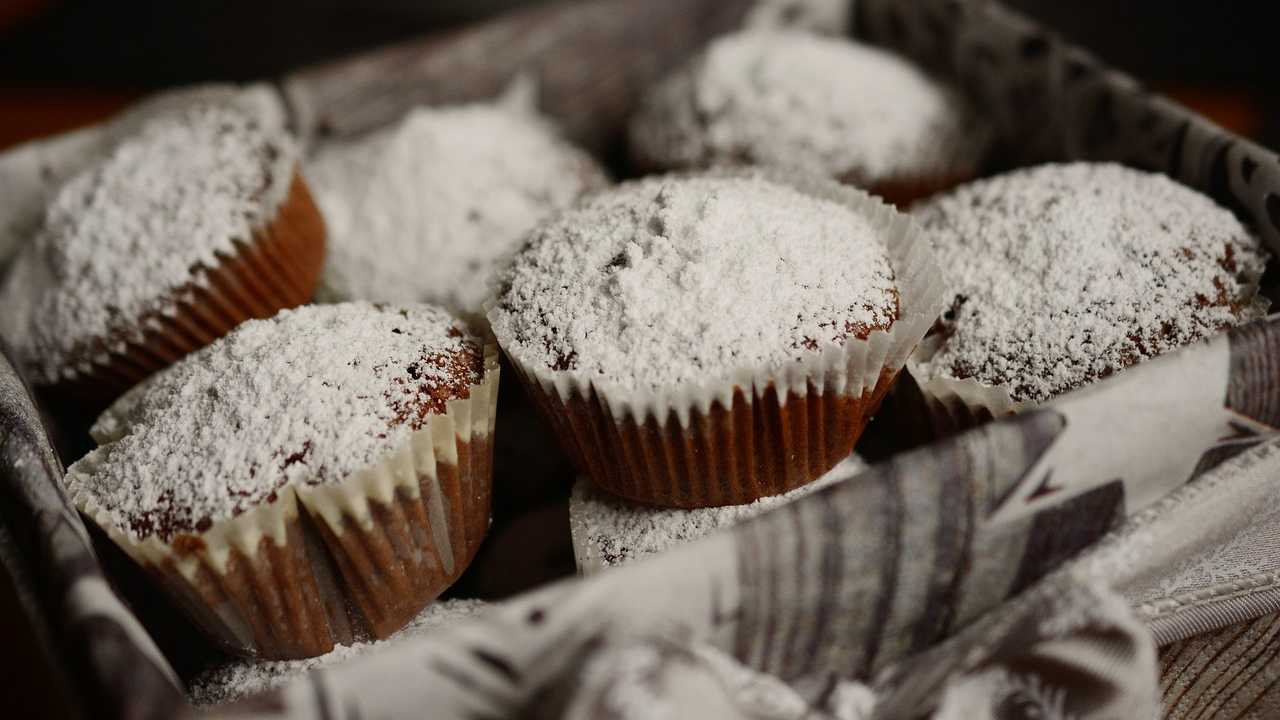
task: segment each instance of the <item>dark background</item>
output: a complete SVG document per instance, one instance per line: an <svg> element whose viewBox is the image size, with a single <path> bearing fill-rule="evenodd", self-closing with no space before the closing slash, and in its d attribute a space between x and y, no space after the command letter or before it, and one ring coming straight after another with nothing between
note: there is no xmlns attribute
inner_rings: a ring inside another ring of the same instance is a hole
<svg viewBox="0 0 1280 720"><path fill-rule="evenodd" d="M110 115L143 94L165 86L212 80L250 80L278 75L293 68L475 20L529 0L285 0L280 2L232 0L0 0L0 150L22 141L77 127ZM1276 34L1264 3L1193 0L1005 0L1010 4L1096 53L1101 58L1233 130L1273 148L1280 147L1280 80L1266 75L1280 70L1270 53ZM0 717L63 716L42 659L31 647L32 637L13 598L9 578L0 571Z"/></svg>
<svg viewBox="0 0 1280 720"><path fill-rule="evenodd" d="M0 0L0 147L102 118L150 89L208 80L247 80L272 76L296 67L472 20L531 0L181 0ZM1102 58L1230 128L1280 148L1280 83L1264 74L1280 65L1266 55L1274 45L1275 29L1266 10L1270 3L1206 0L1006 0L1010 4L1097 53Z"/></svg>

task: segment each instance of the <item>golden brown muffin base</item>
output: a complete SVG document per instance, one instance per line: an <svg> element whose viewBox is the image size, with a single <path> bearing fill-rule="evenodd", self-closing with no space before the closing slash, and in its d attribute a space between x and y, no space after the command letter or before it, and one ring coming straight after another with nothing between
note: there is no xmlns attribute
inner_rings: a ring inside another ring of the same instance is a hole
<svg viewBox="0 0 1280 720"><path fill-rule="evenodd" d="M639 424L632 417L616 418L593 391L590 397L575 395L563 400L520 372L523 383L540 408L575 466L599 487L615 495L639 503L665 507L696 508L749 503L762 497L781 494L817 479L850 454L862 432L895 379L898 371L883 369L874 388L857 396L832 393L819 394L812 382L806 395L790 393L781 398L772 384L750 403L741 388L735 388L730 408L715 402L706 413L691 409L687 426L681 426L674 411L662 423L652 414Z"/></svg>
<svg viewBox="0 0 1280 720"><path fill-rule="evenodd" d="M491 438L483 437L457 443L458 465L438 464L437 471L442 504L445 510L446 528L442 528L448 547L438 546L429 511L430 494L435 492L431 477L420 477L421 492L418 498L398 489L391 505L371 501L372 527L361 528L358 519L345 517L341 533L335 533L326 523L316 522L320 534L338 568L347 594L373 637L383 639L403 627L456 580L473 559L487 530L491 500L489 474L492 451Z"/></svg>
<svg viewBox="0 0 1280 720"><path fill-rule="evenodd" d="M275 659L300 659L330 652L336 643L351 643L355 637L346 609L334 601L341 598L328 573L315 571L308 544L314 542L306 523L300 516L288 522L283 546L264 536L250 555L233 548L224 573L218 573L202 563L189 581L173 559L146 568L208 635L229 652ZM251 637L249 644L239 638Z"/></svg>
<svg viewBox="0 0 1280 720"><path fill-rule="evenodd" d="M386 637L403 627L453 583L473 559L487 531L491 498L491 436L474 437L469 441L457 440L458 464L438 463L436 469L445 524L439 535L449 547L438 544L429 508L436 481L425 473L418 478L423 492L417 497L398 489L390 504L370 499L368 528L351 515L344 516L339 533L298 503L298 516L287 522L283 546L263 535L251 554L233 547L223 573L201 561L190 579L178 568L179 557L205 549L198 535L178 535L170 542L178 557L144 566L211 638L230 653L267 659L298 659L320 655L359 639Z"/></svg>

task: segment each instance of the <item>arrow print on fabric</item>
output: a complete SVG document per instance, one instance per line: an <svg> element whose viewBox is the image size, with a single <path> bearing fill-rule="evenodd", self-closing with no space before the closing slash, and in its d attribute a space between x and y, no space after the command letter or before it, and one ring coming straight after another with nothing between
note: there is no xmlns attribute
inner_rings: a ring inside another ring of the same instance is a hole
<svg viewBox="0 0 1280 720"><path fill-rule="evenodd" d="M1053 468L1049 468L1045 473L1043 478L1033 491L1026 497L1024 502L1030 503L1055 493L1063 489L1061 486L1051 486L1053 475Z"/></svg>

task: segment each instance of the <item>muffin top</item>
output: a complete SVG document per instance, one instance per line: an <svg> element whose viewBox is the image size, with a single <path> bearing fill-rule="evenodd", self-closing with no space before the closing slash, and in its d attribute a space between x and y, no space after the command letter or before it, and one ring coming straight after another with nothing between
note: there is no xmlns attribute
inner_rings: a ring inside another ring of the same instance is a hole
<svg viewBox="0 0 1280 720"><path fill-rule="evenodd" d="M199 531L273 498L288 483L318 484L339 482L401 446L433 414L445 412L448 400L467 398L484 373L483 343L443 310L428 306L393 307L351 303L283 311L271 319L247 321L225 337L178 362L123 397L100 419L93 432L103 445L68 471L67 483L74 494L84 493L109 514L115 526L139 539L154 535L167 542L177 533Z"/></svg>
<svg viewBox="0 0 1280 720"><path fill-rule="evenodd" d="M42 228L16 261L0 297L0 304L17 310L4 329L40 382L55 382L67 369L86 363L91 355L141 337L147 317L170 311L177 294L187 285L204 281L198 269L216 267L220 257L236 253L236 243L250 243L254 231L270 220L286 194L296 160L295 146L285 133L234 105L198 102L148 120L96 164L71 178L56 194L46 210Z"/></svg>
<svg viewBox="0 0 1280 720"><path fill-rule="evenodd" d="M920 368L929 377L972 378L986 385L1005 385L1017 401L1042 401L1261 314L1252 301L1267 257L1258 240L1230 213L1205 196L1162 176L1111 164L1076 163L1039 166L968 184L917 208L914 213L938 253L956 299L942 321L943 342L937 353Z"/></svg>
<svg viewBox="0 0 1280 720"><path fill-rule="evenodd" d="M754 31L727 36L714 42L702 56L654 89L631 124L633 151L641 163L672 169L724 164L748 164L798 168L859 185L971 169L986 149L987 140L961 96L892 54L845 39L829 39L803 33Z"/></svg>
<svg viewBox="0 0 1280 720"><path fill-rule="evenodd" d="M536 370L566 371L627 390L654 391L684 383L723 380L739 370L773 370L893 323L900 312L895 276L877 229L851 208L760 177L672 176L636 181L599 194L539 227L500 277L498 297L488 316L503 349L521 364Z"/></svg>
<svg viewBox="0 0 1280 720"><path fill-rule="evenodd" d="M436 302L466 313L477 313L490 288L488 283L495 261L513 251L525 233L545 217L575 201L584 191L605 185L605 175L592 159L557 136L548 123L533 114L495 105L472 105L447 108L418 108L392 128L355 142L323 148L306 169L329 229L329 252L322 278L322 297L333 300L360 299L393 302Z"/></svg>

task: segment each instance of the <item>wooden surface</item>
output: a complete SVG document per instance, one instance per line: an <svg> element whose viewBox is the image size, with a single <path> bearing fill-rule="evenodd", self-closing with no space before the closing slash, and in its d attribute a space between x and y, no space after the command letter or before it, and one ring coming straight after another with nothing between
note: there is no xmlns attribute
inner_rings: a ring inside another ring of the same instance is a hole
<svg viewBox="0 0 1280 720"><path fill-rule="evenodd" d="M0 88L0 151L25 141L46 137L100 122L123 109L143 94L142 90L82 88Z"/></svg>
<svg viewBox="0 0 1280 720"><path fill-rule="evenodd" d="M1188 639L1163 648L1160 655L1161 691L1166 720L1261 720L1280 717L1280 615L1271 615Z"/></svg>

